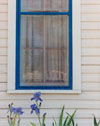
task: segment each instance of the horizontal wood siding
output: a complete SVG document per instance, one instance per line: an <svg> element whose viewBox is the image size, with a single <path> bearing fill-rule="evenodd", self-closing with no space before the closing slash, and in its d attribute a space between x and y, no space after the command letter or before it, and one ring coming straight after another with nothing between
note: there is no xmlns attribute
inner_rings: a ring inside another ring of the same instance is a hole
<svg viewBox="0 0 100 126"><path fill-rule="evenodd" d="M71 113L73 112L76 107L78 110L76 114L76 122L78 122L80 126L93 126L93 118L92 114L94 113L97 117L98 118L100 118L100 0L81 0L81 33L82 53L81 52L82 60L82 65L81 63L82 69L82 93L79 95L71 95L67 94L65 95L59 94L53 95L55 94L48 95L50 94L43 94L43 97L44 101L42 107L42 114L45 110L48 113L47 118L48 126L51 126L52 118L54 116L57 120L60 114L60 110L64 104L65 106L67 111ZM24 109L25 113L27 113L22 116L22 126L29 126L29 122L32 121L32 117L29 112L30 112L30 103L31 105L30 99L32 95L26 94L28 95L19 94L9 95L6 93L7 89L7 64L8 66L7 59L7 55L8 57L7 51L8 43L7 45L8 39L8 9L8 0L0 0L0 126L7 126L7 121L6 117L7 107L10 102L15 102L13 103L17 106L22 106ZM36 116L34 116L34 120L37 122Z"/></svg>

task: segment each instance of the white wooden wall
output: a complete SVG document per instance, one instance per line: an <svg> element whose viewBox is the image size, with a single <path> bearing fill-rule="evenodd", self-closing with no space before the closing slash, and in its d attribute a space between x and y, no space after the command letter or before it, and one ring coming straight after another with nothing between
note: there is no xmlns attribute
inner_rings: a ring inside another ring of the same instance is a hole
<svg viewBox="0 0 100 126"><path fill-rule="evenodd" d="M93 118L92 114L95 114L99 119L100 117L100 0L81 0L81 32L82 52L82 93L79 95L67 95L69 94L63 95L54 95L44 94L43 97L44 100L43 105L43 110L41 111L45 111L49 114L47 114L47 118L48 126L51 126L52 121L52 117L56 117L56 119L58 119L61 107L65 105L67 111L71 113L73 112L75 108L78 108L78 110L75 118L79 125L80 126L93 126ZM32 116L30 114L30 108L29 110L30 104L31 104L30 99L32 95L26 94L28 95L20 95L22 94L14 95L9 95L6 93L7 89L7 47L8 47L7 43L8 35L8 31L7 27L8 23L7 14L8 0L0 0L0 126L7 126L7 118L6 120L7 110L8 104L12 102L17 106L21 106L23 107L26 114L23 116L22 123L25 126L29 126L29 122L32 120ZM37 121L36 116L33 121Z"/></svg>

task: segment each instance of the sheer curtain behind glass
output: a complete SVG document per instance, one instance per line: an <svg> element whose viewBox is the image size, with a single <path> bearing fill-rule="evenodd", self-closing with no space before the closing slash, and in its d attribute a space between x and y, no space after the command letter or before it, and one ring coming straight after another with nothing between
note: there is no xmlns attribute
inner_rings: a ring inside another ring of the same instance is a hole
<svg viewBox="0 0 100 126"><path fill-rule="evenodd" d="M31 86L37 86L41 85L48 86L52 85L55 86L59 85L60 86L64 85L68 85L68 66L69 60L68 62L69 56L68 44L69 42L68 36L69 27L68 20L68 16L66 15L22 15L21 18L21 56L20 60L21 68L21 78L20 76L21 85ZM59 12L68 11L68 1L66 0L22 0L21 3L21 11L24 12L44 11L49 12L49 11L54 12Z"/></svg>

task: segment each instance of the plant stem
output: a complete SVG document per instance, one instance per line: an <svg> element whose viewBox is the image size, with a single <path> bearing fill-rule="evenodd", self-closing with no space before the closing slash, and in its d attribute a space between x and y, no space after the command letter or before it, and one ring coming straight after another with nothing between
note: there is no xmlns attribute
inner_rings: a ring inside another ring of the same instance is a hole
<svg viewBox="0 0 100 126"><path fill-rule="evenodd" d="M40 114L36 115L38 116L38 121L39 119L40 126L42 126L40 118ZM37 107L38 106L40 112L40 108L37 101L36 102Z"/></svg>
<svg viewBox="0 0 100 126"><path fill-rule="evenodd" d="M15 126L17 117L17 113L14 118L13 125L14 126Z"/></svg>
<svg viewBox="0 0 100 126"><path fill-rule="evenodd" d="M40 113L38 116L38 121L39 119L40 126L42 126L40 118Z"/></svg>

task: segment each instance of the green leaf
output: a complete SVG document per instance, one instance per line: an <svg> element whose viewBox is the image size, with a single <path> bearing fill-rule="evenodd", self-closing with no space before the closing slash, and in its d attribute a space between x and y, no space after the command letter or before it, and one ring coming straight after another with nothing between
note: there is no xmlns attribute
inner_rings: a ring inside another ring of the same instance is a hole
<svg viewBox="0 0 100 126"><path fill-rule="evenodd" d="M100 121L99 119L98 126L99 126L100 122Z"/></svg>
<svg viewBox="0 0 100 126"><path fill-rule="evenodd" d="M52 126L55 126L53 121Z"/></svg>
<svg viewBox="0 0 100 126"><path fill-rule="evenodd" d="M29 123L33 126L36 126L36 124L31 122Z"/></svg>
<svg viewBox="0 0 100 126"><path fill-rule="evenodd" d="M94 126L100 126L100 119L97 123L97 120L95 116L96 115L92 115L94 116Z"/></svg>
<svg viewBox="0 0 100 126"><path fill-rule="evenodd" d="M71 117L70 118L67 124L69 126L70 126L71 122L73 125L74 126L74 120L73 119L77 110L75 110L71 116L68 112L67 114Z"/></svg>
<svg viewBox="0 0 100 126"><path fill-rule="evenodd" d="M45 123L46 115L46 113L43 114L43 118L42 122Z"/></svg>
<svg viewBox="0 0 100 126"><path fill-rule="evenodd" d="M13 121L13 126L17 125L16 124L17 114L16 114Z"/></svg>
<svg viewBox="0 0 100 126"><path fill-rule="evenodd" d="M72 122L72 124L75 122L73 121L75 120L71 119L71 115L69 113L65 113L68 115L68 120L67 125L70 126Z"/></svg>
<svg viewBox="0 0 100 126"><path fill-rule="evenodd" d="M20 123L21 119L19 118L18 122L18 126L20 126Z"/></svg>
<svg viewBox="0 0 100 126"><path fill-rule="evenodd" d="M68 118L68 116L67 116L64 122L63 126L66 126Z"/></svg>
<svg viewBox="0 0 100 126"><path fill-rule="evenodd" d="M43 114L42 122L42 126L46 126L45 125L46 113Z"/></svg>
<svg viewBox="0 0 100 126"><path fill-rule="evenodd" d="M54 122L55 126L57 126L57 123L55 119L54 118Z"/></svg>
<svg viewBox="0 0 100 126"><path fill-rule="evenodd" d="M98 126L95 115L94 116L94 126Z"/></svg>
<svg viewBox="0 0 100 126"><path fill-rule="evenodd" d="M59 122L59 126L62 126L63 124L63 119L64 109L64 105L63 107L60 115Z"/></svg>
<svg viewBox="0 0 100 126"><path fill-rule="evenodd" d="M40 101L39 106L40 109L42 103Z"/></svg>
<svg viewBox="0 0 100 126"><path fill-rule="evenodd" d="M12 123L10 119L8 119L8 122L9 126L12 126Z"/></svg>

